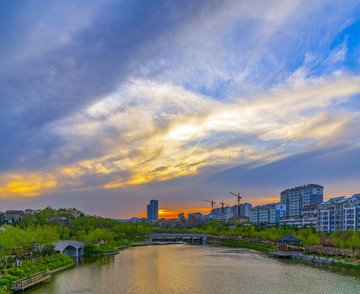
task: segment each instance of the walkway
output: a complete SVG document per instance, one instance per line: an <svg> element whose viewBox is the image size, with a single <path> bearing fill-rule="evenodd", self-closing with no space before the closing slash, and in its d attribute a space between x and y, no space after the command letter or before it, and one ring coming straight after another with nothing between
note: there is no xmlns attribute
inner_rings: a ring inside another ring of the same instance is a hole
<svg viewBox="0 0 360 294"><path fill-rule="evenodd" d="M16 281L12 282L12 285L11 290L14 291L22 291L29 287L30 287L41 282L50 278L51 278L51 275L49 271L45 272L41 272L34 274L29 277L22 278Z"/></svg>

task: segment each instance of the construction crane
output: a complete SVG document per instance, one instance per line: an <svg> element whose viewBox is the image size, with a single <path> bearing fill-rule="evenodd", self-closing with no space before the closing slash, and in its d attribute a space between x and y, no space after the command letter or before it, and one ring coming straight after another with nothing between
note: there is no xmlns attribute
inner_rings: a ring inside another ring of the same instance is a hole
<svg viewBox="0 0 360 294"><path fill-rule="evenodd" d="M238 215L240 215L240 201L242 197L241 198L239 191L238 194L232 193L234 192L228 192L231 194L236 197L237 197L238 201Z"/></svg>
<svg viewBox="0 0 360 294"><path fill-rule="evenodd" d="M214 208L214 204L216 204L216 203L212 198L211 202L210 200L202 199L204 201L211 203L212 211Z"/></svg>
<svg viewBox="0 0 360 294"><path fill-rule="evenodd" d="M224 213L224 205L229 205L231 204L224 203L224 201L220 202L222 210L222 213Z"/></svg>

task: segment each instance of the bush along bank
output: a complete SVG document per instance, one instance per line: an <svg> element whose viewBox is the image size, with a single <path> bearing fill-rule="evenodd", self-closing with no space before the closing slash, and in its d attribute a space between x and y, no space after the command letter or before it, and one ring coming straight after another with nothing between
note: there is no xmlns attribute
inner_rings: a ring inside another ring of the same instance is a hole
<svg viewBox="0 0 360 294"><path fill-rule="evenodd" d="M64 267L76 265L75 264L74 260L62 254L54 254L56 255L49 256L35 261L34 263L30 261L24 263L15 268L11 268L6 271L3 268L1 271L2 277L1 275L0 282L0 294L5 293L12 293L8 291L11 287L11 283L21 278L28 277L36 273L46 271L52 271Z"/></svg>
<svg viewBox="0 0 360 294"><path fill-rule="evenodd" d="M127 239L118 239L120 240L115 240L112 242L110 244L118 248L122 248L129 247L132 243L133 242Z"/></svg>
<svg viewBox="0 0 360 294"><path fill-rule="evenodd" d="M91 244L85 244L84 249L84 256L89 257L94 256L98 256L110 254L117 254L118 252L118 248L110 244L103 244L99 245Z"/></svg>
<svg viewBox="0 0 360 294"><path fill-rule="evenodd" d="M251 249L267 253L272 246L270 245L258 242L246 241L228 240L224 240L217 238L209 238L206 243L213 245L230 247Z"/></svg>

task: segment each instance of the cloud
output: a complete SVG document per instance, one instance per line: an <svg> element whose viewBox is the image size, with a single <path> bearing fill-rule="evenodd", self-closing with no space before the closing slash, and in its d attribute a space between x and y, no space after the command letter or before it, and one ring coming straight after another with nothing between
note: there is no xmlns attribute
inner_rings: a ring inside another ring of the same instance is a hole
<svg viewBox="0 0 360 294"><path fill-rule="evenodd" d="M251 164L258 166L292 155L317 149L324 145L333 146L342 140L358 144L357 129L347 130L348 126L359 121L359 113L348 114L345 103L360 93L359 78L355 76L330 76L315 79L297 78L278 86L265 95L255 97L250 100L239 99L232 104L224 103L173 85L140 80L133 80L102 100L90 106L82 112L50 125L51 132L62 138L64 144L57 148L51 157L51 161L56 163L54 171L61 187L78 190L96 188L116 188L125 185L135 185L155 181L162 181L178 177L197 174L202 168L213 166L228 167L240 164ZM328 109L338 108L330 114Z"/></svg>
<svg viewBox="0 0 360 294"><path fill-rule="evenodd" d="M37 2L7 8L8 27L2 26L4 46L0 49L0 149L1 193L15 196L40 195L45 192L58 194L90 192L94 189L108 193L115 188L122 189L180 178L218 172L237 166L255 169L301 154L308 154L343 144L358 148L360 76L349 65L353 60L351 38L343 36L345 30L355 22L359 8L355 0L347 3L320 1L311 6L302 1L196 1L154 2L150 3L105 1L100 3L47 3Z"/></svg>
<svg viewBox="0 0 360 294"><path fill-rule="evenodd" d="M0 177L1 180L0 185L0 197L8 198L19 197L30 197L37 196L43 193L47 190L52 189L57 185L56 179L53 175L49 174L41 173L26 173L22 174L7 174Z"/></svg>

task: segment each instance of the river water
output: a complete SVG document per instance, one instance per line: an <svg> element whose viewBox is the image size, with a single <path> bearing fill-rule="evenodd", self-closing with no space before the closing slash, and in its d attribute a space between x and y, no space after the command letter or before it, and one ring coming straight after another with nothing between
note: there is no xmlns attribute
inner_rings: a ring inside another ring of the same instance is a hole
<svg viewBox="0 0 360 294"><path fill-rule="evenodd" d="M360 273L354 270L324 266L315 266L272 258L262 253L246 249L196 245L175 244L173 245L164 245L128 248L120 251L119 255L96 258L90 258L80 259L77 267L54 275L49 283L45 283L25 292L28 294L81 293L203 293L312 293L340 294L345 293L360 293Z"/></svg>

